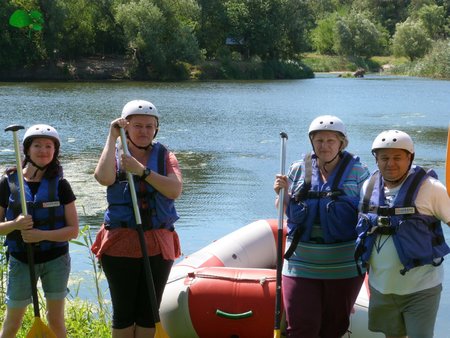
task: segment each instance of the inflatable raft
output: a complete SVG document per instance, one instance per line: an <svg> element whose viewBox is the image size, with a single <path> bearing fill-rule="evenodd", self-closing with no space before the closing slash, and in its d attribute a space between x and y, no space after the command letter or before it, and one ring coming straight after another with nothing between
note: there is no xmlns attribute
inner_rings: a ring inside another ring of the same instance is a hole
<svg viewBox="0 0 450 338"><path fill-rule="evenodd" d="M276 285L276 267L277 220L259 220L236 230L182 260L173 267L164 293L160 309L161 322L171 338L187 338L191 337L210 338L234 338L273 337ZM352 314L350 330L352 338L383 337L367 331L368 294L364 283Z"/></svg>

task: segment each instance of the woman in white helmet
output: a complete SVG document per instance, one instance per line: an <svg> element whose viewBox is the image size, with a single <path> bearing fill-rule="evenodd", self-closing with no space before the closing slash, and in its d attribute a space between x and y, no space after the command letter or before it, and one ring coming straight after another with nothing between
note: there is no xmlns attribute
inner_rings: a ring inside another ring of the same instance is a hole
<svg viewBox="0 0 450 338"><path fill-rule="evenodd" d="M95 177L98 182L107 187L107 197L108 207L105 213L104 222L91 249L100 260L108 281L113 307L112 338L128 338L153 337L155 329L142 260L142 254L137 233L132 201L126 176L127 171L133 174L147 247L158 303L160 303L166 282L175 259L180 256L180 245L178 236L174 229L174 223L178 218L173 201L180 196L182 189L182 175L175 155L154 139L159 129L159 112L151 102L140 100L134 100L127 103L123 108L121 117L111 121L108 137L95 171ZM124 154L118 140L120 133L119 126L126 130L129 154Z"/></svg>
<svg viewBox="0 0 450 338"><path fill-rule="evenodd" d="M315 338L319 337L336 338L344 336L349 326L349 317L363 281L363 277L359 275L354 260L354 248L356 236L355 226L357 222L358 206L362 184L370 176L367 167L359 162L359 158L345 151L348 144L346 128L342 121L336 116L324 115L313 120L309 128L309 137L313 150L301 160L293 163L287 176L277 175L274 184L274 190L278 194L282 187L285 192L285 205L287 218L288 234L282 280L283 296L287 322L287 337Z"/></svg>
<svg viewBox="0 0 450 338"><path fill-rule="evenodd" d="M436 178L436 174L431 170L427 171L413 163L415 153L413 141L407 133L397 130L387 130L379 134L373 142L372 149L378 168L363 187L360 219L357 227L358 237L355 257L364 265L369 267L370 302L369 307L369 330L383 333L388 337L432 338L442 289L443 271L442 262L444 257L450 250L445 242L441 221L450 225L450 201L445 187Z"/></svg>
<svg viewBox="0 0 450 338"><path fill-rule="evenodd" d="M68 181L63 178L63 172L58 158L60 145L60 139L56 130L50 125L39 124L28 128L23 139L23 150L25 157L23 164L24 188L28 209L28 216L21 215L20 186L16 167L9 169L0 181L0 235L6 235L6 242L9 259L9 268L6 304L6 315L0 333L1 338L15 337L21 325L26 308L31 302L31 286L27 254L26 243L33 244L36 277L41 280L47 307L47 317L50 329L60 338L67 337L64 319L64 308L70 270L69 240L77 238L79 226L74 194Z"/></svg>

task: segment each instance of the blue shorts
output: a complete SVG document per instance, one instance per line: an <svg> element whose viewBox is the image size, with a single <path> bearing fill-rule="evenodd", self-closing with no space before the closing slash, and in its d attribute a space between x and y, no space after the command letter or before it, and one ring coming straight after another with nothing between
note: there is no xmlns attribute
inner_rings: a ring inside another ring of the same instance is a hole
<svg viewBox="0 0 450 338"><path fill-rule="evenodd" d="M66 254L45 263L35 264L35 268L36 278L40 279L45 298L49 300L57 300L64 299L68 293L68 281L71 268L71 261L70 256L67 252ZM10 308L23 308L32 303L31 292L30 274L28 265L10 256L9 258L6 303Z"/></svg>

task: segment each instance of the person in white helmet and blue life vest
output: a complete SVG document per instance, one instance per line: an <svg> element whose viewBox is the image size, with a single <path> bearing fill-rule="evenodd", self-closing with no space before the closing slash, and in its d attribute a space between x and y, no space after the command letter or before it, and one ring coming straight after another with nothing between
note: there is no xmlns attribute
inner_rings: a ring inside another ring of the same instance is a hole
<svg viewBox="0 0 450 338"><path fill-rule="evenodd" d="M407 133L397 130L388 130L380 133L373 141L372 150L378 169L363 186L359 221L357 227L358 237L355 254L358 263L368 269L370 291L369 314L369 330L383 333L388 337L432 338L441 295L443 276L443 258L450 250L445 241L441 221L450 225L450 201L445 186L438 180L434 171L425 169L413 163L415 153L413 140Z"/></svg>
<svg viewBox="0 0 450 338"><path fill-rule="evenodd" d="M145 238L145 242L153 276L158 307L174 260L181 255L179 239L174 227L175 222L179 218L175 209L174 201L182 194L182 176L176 155L154 139L159 130L160 114L151 102L143 100L133 100L124 105L120 118L114 119L110 124L106 143L95 170L95 178L102 185L107 186L107 200L108 206L104 216L104 222L91 249L100 261L108 281L113 306L112 337L152 337L156 330L147 288L145 271L142 262L142 251L140 246L131 196L127 179L126 172L132 172ZM121 127L125 129L129 154L124 153L119 140Z"/></svg>
<svg viewBox="0 0 450 338"><path fill-rule="evenodd" d="M358 207L362 185L369 176L368 168L355 156L345 150L348 144L347 132L344 123L337 116L325 115L316 118L311 122L308 133L313 151L291 165L287 176L276 175L274 189L277 194L283 188L288 231L282 274L282 290L287 322L287 337L315 338L319 337L336 338L344 336L348 329L350 315L364 279L359 273L354 261L354 248L357 235L355 229L358 218ZM278 208L278 196L275 204Z"/></svg>
<svg viewBox="0 0 450 338"><path fill-rule="evenodd" d="M0 338L15 337L20 328L27 307L32 301L32 292L27 252L27 243L32 245L36 279L40 279L46 301L47 319L50 328L58 338L66 337L66 330L64 318L65 299L68 293L68 282L70 270L69 240L77 238L79 229L78 217L75 204L76 198L69 183L63 176L63 171L58 157L61 143L58 133L51 125L37 124L27 129L23 138L23 152L25 156L22 164L24 193L27 206L26 217L22 211L20 186L17 168L9 168L0 180L0 235L6 235L6 240L8 263L8 277L6 299L6 314L0 330Z"/></svg>

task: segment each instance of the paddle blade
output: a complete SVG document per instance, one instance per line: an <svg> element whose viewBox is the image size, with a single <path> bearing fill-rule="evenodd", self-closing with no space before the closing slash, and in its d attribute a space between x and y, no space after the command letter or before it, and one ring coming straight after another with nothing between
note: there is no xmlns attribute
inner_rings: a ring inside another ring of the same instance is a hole
<svg viewBox="0 0 450 338"><path fill-rule="evenodd" d="M155 324L155 327L156 331L154 337L155 338L169 338L168 334L167 334L162 325L160 322L159 322Z"/></svg>
<svg viewBox="0 0 450 338"><path fill-rule="evenodd" d="M34 317L34 322L30 330L26 336L26 338L57 338L56 336L50 328L43 323L40 317Z"/></svg>
<svg viewBox="0 0 450 338"><path fill-rule="evenodd" d="M448 128L447 145L446 164L445 163L446 173L446 186L448 195L450 196L450 124Z"/></svg>

